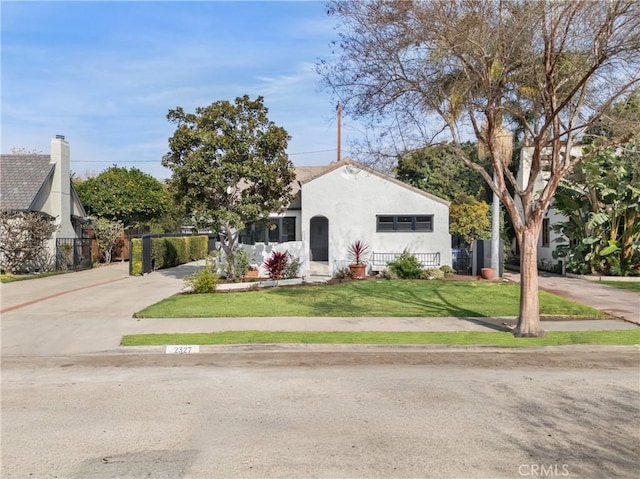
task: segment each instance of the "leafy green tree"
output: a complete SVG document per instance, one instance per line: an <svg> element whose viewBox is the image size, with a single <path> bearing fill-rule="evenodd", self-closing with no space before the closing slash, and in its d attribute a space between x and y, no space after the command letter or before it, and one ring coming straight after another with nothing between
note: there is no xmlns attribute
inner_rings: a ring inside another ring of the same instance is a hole
<svg viewBox="0 0 640 479"><path fill-rule="evenodd" d="M490 199L491 195L490 189L482 177L476 172L466 167L456 157L456 152L447 144L433 146L415 150L399 158L396 169L396 177L404 182L447 200L451 201L462 195L468 195L486 201ZM477 157L477 147L475 143L465 142L461 146L470 157Z"/></svg>
<svg viewBox="0 0 640 479"><path fill-rule="evenodd" d="M121 237L123 230L123 224L117 221L112 221L105 218L97 218L92 224L98 246L99 252L104 262L109 263L111 262L112 254L113 250Z"/></svg>
<svg viewBox="0 0 640 479"><path fill-rule="evenodd" d="M471 245L476 239L489 239L491 236L491 225L489 213L489 205L484 201L479 201L470 196L461 196L450 205L450 234L455 235L464 241L467 245Z"/></svg>
<svg viewBox="0 0 640 479"><path fill-rule="evenodd" d="M426 2L392 2L384 0L346 2L330 1L328 12L341 20L338 59L318 66L326 85L340 97L344 113L366 120L369 131L381 132L382 157L422 148L427 144L450 141L458 159L483 177L509 214L520 251L521 291L519 316L515 336L539 336L544 334L540 323L537 263L537 244L545 214L562 178L578 163L587 158L567 155L590 127L603 116L612 103L640 85L640 4L634 0L614 0L607 2L433 0ZM529 181L523 186L507 167L498 141L506 120L519 119L525 139L534 149ZM479 143L484 144L492 164L492 172L469 156L462 147L461 133L472 131ZM622 142L619 138L603 141L598 149ZM543 188L535 186L542 171L548 178Z"/></svg>
<svg viewBox="0 0 640 479"><path fill-rule="evenodd" d="M178 126L169 141L170 151L164 156L162 164L172 170L171 186L176 196L184 205L188 214L201 226L211 227L219 231L221 245L230 265L234 264L234 248L238 235L247 223L267 218L271 212L279 211L292 200L291 184L295 177L293 166L286 154L286 148L290 138L286 130L268 119L268 111L261 96L253 100L246 96L236 98L234 103L227 101L217 101L206 107L196 108L195 113L187 113L180 107L169 111L167 118ZM235 271L228 271L231 277L235 277Z"/></svg>
<svg viewBox="0 0 640 479"><path fill-rule="evenodd" d="M162 217L169 210L171 203L171 198L163 184L158 180L136 168L128 169L124 167L113 166L105 170L96 176L83 181L76 181L75 186L82 203L89 215L123 223L124 227L142 227L152 220Z"/></svg>
<svg viewBox="0 0 640 479"><path fill-rule="evenodd" d="M629 144L617 151L612 149L602 151L576 166L567 184L557 190L554 208L567 217L567 221L554 226L555 230L563 234L570 242L561 241L556 251L556 256L568 258L567 268L571 271L582 273L595 273L620 275L639 274L638 267L640 263L640 151L635 144Z"/></svg>

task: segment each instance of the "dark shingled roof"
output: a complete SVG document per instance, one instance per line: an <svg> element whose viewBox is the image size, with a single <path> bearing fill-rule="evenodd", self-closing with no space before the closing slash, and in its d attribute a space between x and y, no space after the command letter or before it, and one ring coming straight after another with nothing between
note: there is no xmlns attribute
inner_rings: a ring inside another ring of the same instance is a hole
<svg viewBox="0 0 640 479"><path fill-rule="evenodd" d="M50 163L50 155L0 155L0 209L17 210L29 210L33 201L46 179L53 171L55 165Z"/></svg>

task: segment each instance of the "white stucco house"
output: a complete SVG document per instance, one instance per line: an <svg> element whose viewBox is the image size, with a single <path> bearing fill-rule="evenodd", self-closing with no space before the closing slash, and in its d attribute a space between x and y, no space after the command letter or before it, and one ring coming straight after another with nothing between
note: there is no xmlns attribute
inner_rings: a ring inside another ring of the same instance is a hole
<svg viewBox="0 0 640 479"><path fill-rule="evenodd" d="M48 244L53 258L56 254L56 242L61 239L70 240L82 238L83 226L89 220L71 180L70 171L70 147L63 135L57 135L50 143L50 154L16 154L0 155L0 210L43 213L55 219L57 230Z"/></svg>
<svg viewBox="0 0 640 479"><path fill-rule="evenodd" d="M286 250L302 260L301 275L332 275L338 270L348 266L348 246L358 239L370 246L368 261L369 272L385 269L387 261L407 250L416 255L426 267L450 266L452 261L451 238L449 232L449 202L351 160L345 159L325 166L296 167L295 199L283 212L270 215L271 228L259 223L249 225L240 236L240 242L252 259L252 263L260 265L272 250Z"/></svg>
<svg viewBox="0 0 640 479"><path fill-rule="evenodd" d="M550 206L546 212L541 229L537 244L538 262L540 269L550 270L561 261L552 257L560 238L564 242L568 241L565 236L552 230L552 226L556 224L566 222L567 218L554 209L553 200ZM528 183L531 172L531 168L534 149L533 147L524 147L521 151L519 168L517 178L519 188L524 189ZM542 155L542 168L535 181L534 192L538 192L542 190L548 181L549 175L544 163L549 160ZM571 151L571 155L577 157L582 157L584 145L575 145ZM520 211L522 211L522 206L518 197L516 202ZM512 247L515 251L516 245L515 239ZM552 150L549 149L549 157Z"/></svg>

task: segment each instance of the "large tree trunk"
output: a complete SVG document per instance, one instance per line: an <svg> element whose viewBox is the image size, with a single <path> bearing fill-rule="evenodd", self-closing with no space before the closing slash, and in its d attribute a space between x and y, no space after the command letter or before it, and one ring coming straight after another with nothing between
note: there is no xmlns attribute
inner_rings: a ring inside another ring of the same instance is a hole
<svg viewBox="0 0 640 479"><path fill-rule="evenodd" d="M514 336L527 337L534 337L545 336L540 323L539 308L538 281L537 260L537 252L538 228L532 227L528 227L522 233L519 239L520 243L520 273L521 277L520 292L520 306L517 326L514 332Z"/></svg>

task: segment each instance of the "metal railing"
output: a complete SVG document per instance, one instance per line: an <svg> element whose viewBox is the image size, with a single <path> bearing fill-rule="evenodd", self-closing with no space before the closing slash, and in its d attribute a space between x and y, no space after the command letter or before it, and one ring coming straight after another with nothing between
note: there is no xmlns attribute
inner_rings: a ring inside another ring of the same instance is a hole
<svg viewBox="0 0 640 479"><path fill-rule="evenodd" d="M89 269L93 267L92 246L93 239L89 238L58 238L56 241L56 271L63 271L71 270L75 271Z"/></svg>
<svg viewBox="0 0 640 479"><path fill-rule="evenodd" d="M398 258L403 253L380 253L372 252L370 260L371 266L373 270L378 270L386 268L388 263ZM441 266L440 253L411 253L424 268L432 268Z"/></svg>

